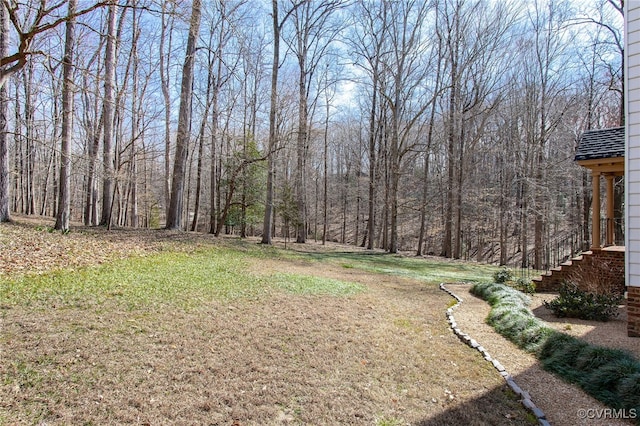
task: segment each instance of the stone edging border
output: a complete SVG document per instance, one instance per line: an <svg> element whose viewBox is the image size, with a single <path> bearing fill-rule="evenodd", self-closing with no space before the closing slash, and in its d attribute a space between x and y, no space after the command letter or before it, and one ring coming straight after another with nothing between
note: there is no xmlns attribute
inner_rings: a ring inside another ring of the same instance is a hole
<svg viewBox="0 0 640 426"><path fill-rule="evenodd" d="M509 374L499 361L491 357L489 353L475 340L459 329L453 315L453 310L458 307L463 300L454 293L445 287L444 283L440 283L440 289L447 293L458 302L454 305L446 310L447 319L454 334L464 343L480 352L486 361L490 362L505 380L507 384L513 392L521 398L522 405L532 413L537 419L539 425L544 426L551 426L543 411L534 404L529 393L518 386L511 375Z"/></svg>

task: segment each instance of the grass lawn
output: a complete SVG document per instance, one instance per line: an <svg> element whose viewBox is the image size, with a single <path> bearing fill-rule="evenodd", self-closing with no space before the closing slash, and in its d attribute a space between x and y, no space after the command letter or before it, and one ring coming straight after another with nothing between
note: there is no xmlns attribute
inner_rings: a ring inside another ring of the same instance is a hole
<svg viewBox="0 0 640 426"><path fill-rule="evenodd" d="M444 313L452 300L437 288L438 282L489 279L494 269L470 264L410 258L308 244L287 250L261 246L252 242L165 231L113 231L78 229L67 235L49 232L46 227L21 224L0 224L0 424L211 424L218 425L325 424L401 425L406 424L535 424L504 386L502 378L477 353L461 343L448 329Z"/></svg>

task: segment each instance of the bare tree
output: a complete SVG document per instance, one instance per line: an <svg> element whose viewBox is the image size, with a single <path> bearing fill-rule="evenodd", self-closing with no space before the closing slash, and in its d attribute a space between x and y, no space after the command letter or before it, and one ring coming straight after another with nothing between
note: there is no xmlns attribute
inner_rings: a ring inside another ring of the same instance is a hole
<svg viewBox="0 0 640 426"><path fill-rule="evenodd" d="M432 147L434 139L434 129L436 122L437 101L438 97L434 96L431 103L430 108L429 118L426 124L427 130L426 142L424 148L424 163L423 167L424 171L424 175L422 195L420 210L420 225L416 255L420 257L423 253L423 247L427 230L428 203L430 196L429 192L430 174L430 161L432 153ZM441 76L444 58L444 51L443 40L438 32L437 37L436 59L435 62L436 71L433 83L433 87L434 93L439 94L443 83ZM436 28L437 26L437 16L436 18Z"/></svg>
<svg viewBox="0 0 640 426"><path fill-rule="evenodd" d="M9 190L10 186L9 173L8 118L8 96L6 87L3 83L0 87L0 222L6 222L10 220L10 201ZM9 17L4 1L0 6L0 24L1 28L0 35L0 57L5 57L8 55Z"/></svg>
<svg viewBox="0 0 640 426"><path fill-rule="evenodd" d="M19 41L13 53L8 51L0 57L0 87L4 85L9 78L27 64L29 57L40 52L32 50L34 39L39 35L55 28L67 21L78 16L87 14L105 5L109 2L98 2L78 11L74 10L74 14L60 14L59 12L65 1L50 5L45 1L22 3L2 0L11 25L3 27L7 36L11 30L15 32Z"/></svg>
<svg viewBox="0 0 640 426"><path fill-rule="evenodd" d="M191 115L192 90L197 39L199 31L201 18L201 0L194 0L192 7L182 78L178 125L172 183L171 196L166 226L167 229L182 229L182 224L184 189L189 141L190 139Z"/></svg>
<svg viewBox="0 0 640 426"><path fill-rule="evenodd" d="M113 148L115 104L115 90L116 44L117 44L116 33L117 7L113 0L109 5L108 11L106 40L105 63L105 74L103 108L103 173L102 198L102 211L100 225L109 227L111 223L111 219L113 196L113 180L115 171L113 161Z"/></svg>
<svg viewBox="0 0 640 426"><path fill-rule="evenodd" d="M55 229L63 231L69 231L71 187L70 189L71 167L71 143L73 124L73 103L74 91L73 76L74 62L75 26L75 18L76 0L69 0L68 5L68 15L72 17L66 25L65 49L63 63L62 115L61 150L61 157L58 202L58 209L56 217Z"/></svg>
<svg viewBox="0 0 640 426"><path fill-rule="evenodd" d="M171 188L171 160L170 156L171 150L171 99L169 79L169 73L171 62L173 24L174 22L174 9L167 10L167 6L175 7L176 3L161 1L161 31L159 43L159 69L161 90L163 95L164 107L165 114L164 120L164 198L165 216L168 216ZM168 36L168 46L164 47L167 43Z"/></svg>
<svg viewBox="0 0 640 426"><path fill-rule="evenodd" d="M306 209L306 191L305 166L309 134L308 130L309 122L309 102L311 77L317 70L317 66L341 27L330 21L334 12L342 6L343 0L310 0L295 9L292 15L295 29L293 39L288 42L296 57L299 72L298 85L298 124L296 148L296 157L297 163L295 179L296 197L298 214L296 220L296 243L302 243L306 241L307 228Z"/></svg>
<svg viewBox="0 0 640 426"><path fill-rule="evenodd" d="M567 19L566 11L550 3L546 8L538 7L531 11L528 16L534 31L530 55L528 62L531 67L525 70L529 79L529 84L536 92L532 97L531 109L528 114L533 117L527 138L534 148L533 162L536 166L533 180L536 195L532 198L535 221L534 230L534 267L541 268L548 210L544 207L549 197L540 189L545 187L546 170L545 163L552 135L559 125L568 106L566 94L571 81L556 71L565 66L567 59L567 44L563 42L567 36L564 29Z"/></svg>
<svg viewBox="0 0 640 426"><path fill-rule="evenodd" d="M267 148L267 175L266 186L265 209L263 225L263 230L261 244L272 244L272 233L274 202L274 193L275 161L274 156L277 145L277 127L278 75L280 64L280 44L282 27L294 10L306 1L304 0L293 4L291 8L287 10L282 20L279 17L279 7L278 0L272 0L272 13L273 51L270 98L269 125L269 134Z"/></svg>
<svg viewBox="0 0 640 426"><path fill-rule="evenodd" d="M391 54L387 56L388 62L383 62L390 79L389 90L381 92L390 114L390 154L389 158L390 172L390 224L390 238L387 250L392 253L398 252L398 202L402 160L415 143L413 127L432 103L436 94L425 94L421 87L426 75L428 61L423 26L429 7L426 3L417 1L389 2L389 13L392 17L387 35L390 41Z"/></svg>
<svg viewBox="0 0 640 426"><path fill-rule="evenodd" d="M369 169L368 192L368 212L367 229L365 238L367 250L373 249L375 240L376 194L377 170L376 149L379 136L380 123L378 119L379 115L379 92L384 72L380 63L385 51L385 36L388 24L388 7L374 7L374 4L361 0L357 4L359 13L356 14L355 26L349 41L357 57L361 58L362 62L358 61L356 63L360 68L364 69L371 81L370 94L370 103L368 119L368 159Z"/></svg>

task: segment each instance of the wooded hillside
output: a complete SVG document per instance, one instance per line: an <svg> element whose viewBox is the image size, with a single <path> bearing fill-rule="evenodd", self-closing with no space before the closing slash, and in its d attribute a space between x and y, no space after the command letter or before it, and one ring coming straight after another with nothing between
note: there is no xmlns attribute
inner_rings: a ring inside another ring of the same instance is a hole
<svg viewBox="0 0 640 426"><path fill-rule="evenodd" d="M2 1L0 16L0 221L9 220L11 213L57 217L57 229L68 230L70 219L97 226L164 227L202 232L259 235L266 244L274 237L336 241L370 247L505 263L522 263L528 252L589 221L590 176L573 163L576 140L584 130L622 125L623 83L622 0L567 1L409 0L282 0L182 1L130 0L95 2L70 0L60 2Z"/></svg>

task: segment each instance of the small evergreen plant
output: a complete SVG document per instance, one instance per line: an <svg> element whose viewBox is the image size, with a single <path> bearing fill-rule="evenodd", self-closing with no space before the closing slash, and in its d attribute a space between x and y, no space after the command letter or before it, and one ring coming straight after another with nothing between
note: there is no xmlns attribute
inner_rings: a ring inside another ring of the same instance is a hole
<svg viewBox="0 0 640 426"><path fill-rule="evenodd" d="M622 296L611 293L602 293L588 292L581 290L575 283L563 283L559 290L559 296L550 302L544 301L544 306L549 309L558 317L563 317L578 318L588 320L606 321L618 315L618 306L622 301Z"/></svg>
<svg viewBox="0 0 640 426"><path fill-rule="evenodd" d="M507 283L507 282L512 280L513 278L513 273L511 269L506 267L501 267L493 276L494 282L502 284Z"/></svg>
<svg viewBox="0 0 640 426"><path fill-rule="evenodd" d="M532 295L533 294L534 294L536 289L535 284L531 279L523 278L525 277L519 277L515 282L515 288L520 291L524 293Z"/></svg>

